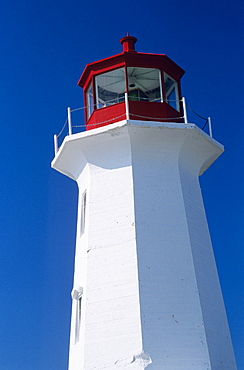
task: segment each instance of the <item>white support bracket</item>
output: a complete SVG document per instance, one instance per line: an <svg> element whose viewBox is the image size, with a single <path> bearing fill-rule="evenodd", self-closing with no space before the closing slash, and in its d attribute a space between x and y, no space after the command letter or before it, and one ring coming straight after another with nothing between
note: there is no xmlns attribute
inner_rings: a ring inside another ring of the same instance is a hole
<svg viewBox="0 0 244 370"><path fill-rule="evenodd" d="M129 120L129 105L128 98L128 94L126 91L125 96L125 100L126 114L126 120Z"/></svg>
<svg viewBox="0 0 244 370"><path fill-rule="evenodd" d="M208 119L209 133L210 137L212 137L212 126L211 119L209 116Z"/></svg>
<svg viewBox="0 0 244 370"><path fill-rule="evenodd" d="M68 118L68 135L72 135L72 128L71 113L71 108L69 107L67 108Z"/></svg>
<svg viewBox="0 0 244 370"><path fill-rule="evenodd" d="M184 122L186 124L188 123L187 112L186 105L186 101L185 97L182 97L183 110Z"/></svg>
<svg viewBox="0 0 244 370"><path fill-rule="evenodd" d="M54 138L54 150L55 156L57 154L58 150L58 137L55 133Z"/></svg>

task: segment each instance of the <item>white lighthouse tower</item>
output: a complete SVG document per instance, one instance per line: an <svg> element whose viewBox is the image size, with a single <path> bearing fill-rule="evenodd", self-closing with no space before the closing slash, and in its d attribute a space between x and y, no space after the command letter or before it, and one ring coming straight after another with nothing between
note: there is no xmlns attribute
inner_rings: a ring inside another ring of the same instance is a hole
<svg viewBox="0 0 244 370"><path fill-rule="evenodd" d="M134 47L136 38L128 36L120 40L124 50L119 54L87 65L78 83L84 89L86 131L66 136L52 163L52 167L77 182L79 190L76 248L70 341L69 370L115 370L120 368L138 370L147 368L154 370L236 370L230 335L199 184L199 177L218 157L223 151L223 146L192 123L187 122L181 97L180 80L184 71L165 55L137 53Z"/></svg>

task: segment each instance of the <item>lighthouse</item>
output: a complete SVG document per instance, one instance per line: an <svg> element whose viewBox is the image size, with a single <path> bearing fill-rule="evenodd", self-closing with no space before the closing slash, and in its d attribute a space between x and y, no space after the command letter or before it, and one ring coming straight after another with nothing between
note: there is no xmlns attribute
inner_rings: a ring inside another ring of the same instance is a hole
<svg viewBox="0 0 244 370"><path fill-rule="evenodd" d="M52 162L52 167L77 182L79 190L74 280L72 292L72 311L70 337L69 370L115 369L200 370L236 370L236 365L220 286L199 183L199 178L223 152L223 146L187 119L185 103L181 93L181 81L184 71L166 55L142 53L135 51L136 38L128 35L121 39L122 53L91 63L86 66L78 82L83 90L85 103L84 116L86 131L72 134L72 125L69 119L69 132L59 148L56 143L55 157Z"/></svg>

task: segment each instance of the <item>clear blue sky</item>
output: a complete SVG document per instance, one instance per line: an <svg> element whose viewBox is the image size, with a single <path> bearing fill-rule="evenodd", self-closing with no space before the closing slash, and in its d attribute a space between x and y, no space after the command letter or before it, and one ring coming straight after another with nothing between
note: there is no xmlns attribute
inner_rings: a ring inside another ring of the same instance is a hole
<svg viewBox="0 0 244 370"><path fill-rule="evenodd" d="M76 219L77 188L75 183L50 168L50 163L53 157L53 134L59 132L66 118L66 106L77 108L83 106L81 90L76 84L85 64L121 52L121 46L118 40L128 32L139 39L135 47L140 52L165 53L187 72L182 80L183 93L189 105L202 115L212 117L214 138L225 145L226 151L219 159L202 177L201 182L210 229L238 365L240 370L244 369L243 308L242 302L244 281L243 268L243 182L241 139L243 132L243 56L241 52L241 23L243 16L241 1L198 0L174 1L153 0L145 2L132 0L120 2L109 0L100 1L56 0L31 1L1 0L0 5L0 64L1 68L0 83L1 150L0 213L1 217L0 280L0 370L67 370L71 300L70 293L72 288Z"/></svg>

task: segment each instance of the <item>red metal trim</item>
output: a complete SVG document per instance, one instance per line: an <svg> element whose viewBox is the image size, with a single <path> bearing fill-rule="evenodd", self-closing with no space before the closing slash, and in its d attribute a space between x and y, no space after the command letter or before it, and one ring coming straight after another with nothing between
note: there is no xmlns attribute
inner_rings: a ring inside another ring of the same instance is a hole
<svg viewBox="0 0 244 370"><path fill-rule="evenodd" d="M150 54L142 53L126 52L92 63L88 64L85 68L77 84L83 88L84 88L91 75L103 73L106 71L114 69L121 67L125 64L127 66L133 66L153 68L158 68L164 71L169 74L171 74L174 79L179 79L185 74L184 70L180 67L167 56L163 54Z"/></svg>
<svg viewBox="0 0 244 370"><path fill-rule="evenodd" d="M91 116L87 123L86 128L88 130L104 126L126 119L126 111L125 104L126 103L123 102L116 104L106 107L101 108L94 111Z"/></svg>
<svg viewBox="0 0 244 370"><path fill-rule="evenodd" d="M135 46L134 46L137 41L137 38L127 35L129 36L124 37L120 39L120 43L121 43L123 48L123 52L136 52L135 50Z"/></svg>
<svg viewBox="0 0 244 370"><path fill-rule="evenodd" d="M83 88L84 88L84 85L91 73L96 73L96 72L100 73L104 70L114 69L116 65L119 65L124 63L124 53L122 53L117 55L88 64L86 66L77 84Z"/></svg>

